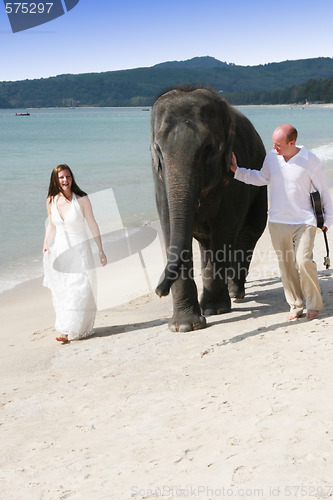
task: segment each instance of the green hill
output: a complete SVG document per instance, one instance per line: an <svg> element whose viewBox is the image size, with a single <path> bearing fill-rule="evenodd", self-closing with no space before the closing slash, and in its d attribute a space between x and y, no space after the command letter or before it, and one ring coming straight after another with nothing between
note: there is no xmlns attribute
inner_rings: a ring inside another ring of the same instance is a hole
<svg viewBox="0 0 333 500"><path fill-rule="evenodd" d="M320 58L281 62L255 66L239 66L222 62L208 56L195 58L185 61L174 61L158 64L152 67L118 71L75 75L69 74L42 79L0 83L0 107L5 108L76 106L147 106L152 104L157 95L167 89L176 85L187 83L198 85L209 85L230 97L231 102L245 92L249 96L255 96L259 93L294 87L309 81L318 81L333 77L333 58Z"/></svg>
<svg viewBox="0 0 333 500"><path fill-rule="evenodd" d="M258 105L267 104L278 104L305 103L305 101L321 103L333 103L333 78L327 78L329 79L319 80L312 79L303 84L282 89L266 91L248 92L233 92L225 94L226 99L236 105L241 105L254 104Z"/></svg>

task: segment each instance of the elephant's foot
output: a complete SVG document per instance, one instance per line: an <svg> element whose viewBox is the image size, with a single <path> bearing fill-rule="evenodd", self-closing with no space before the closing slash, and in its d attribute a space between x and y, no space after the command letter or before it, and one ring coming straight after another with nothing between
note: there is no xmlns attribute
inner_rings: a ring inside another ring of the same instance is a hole
<svg viewBox="0 0 333 500"><path fill-rule="evenodd" d="M244 283L238 283L230 279L228 281L228 285L229 295L231 298L240 299L238 300L244 299L245 295L245 290Z"/></svg>
<svg viewBox="0 0 333 500"><path fill-rule="evenodd" d="M174 314L172 319L168 325L170 331L175 332L188 332L204 328L206 327L206 320L204 316L196 314L182 313L178 312Z"/></svg>
<svg viewBox="0 0 333 500"><path fill-rule="evenodd" d="M208 291L204 290L200 302L201 311L204 316L208 316L229 313L231 310L231 301L228 293L224 293L216 296L207 292Z"/></svg>

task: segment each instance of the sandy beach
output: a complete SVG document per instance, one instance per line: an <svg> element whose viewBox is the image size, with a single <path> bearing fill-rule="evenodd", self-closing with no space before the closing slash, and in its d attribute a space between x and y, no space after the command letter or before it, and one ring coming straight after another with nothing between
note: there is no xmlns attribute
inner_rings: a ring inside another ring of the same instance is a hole
<svg viewBox="0 0 333 500"><path fill-rule="evenodd" d="M308 320L304 317L292 322L285 320L288 310L280 281L277 262L266 230L256 248L247 283L245 300L233 302L232 311L226 315L209 317L207 329L185 334L172 334L166 326L171 315L171 297L160 299L152 292L122 305L98 312L94 337L62 346L56 342L53 328L54 316L49 290L43 288L40 279L25 283L0 295L1 335L1 422L0 500L80 500L137 500L195 498L201 500L232 497L255 498L331 498L333 494L333 405L332 401L333 363L333 304L332 271L323 267L324 240L319 229L316 239L315 252L325 309L316 320ZM333 249L333 229L327 233Z"/></svg>

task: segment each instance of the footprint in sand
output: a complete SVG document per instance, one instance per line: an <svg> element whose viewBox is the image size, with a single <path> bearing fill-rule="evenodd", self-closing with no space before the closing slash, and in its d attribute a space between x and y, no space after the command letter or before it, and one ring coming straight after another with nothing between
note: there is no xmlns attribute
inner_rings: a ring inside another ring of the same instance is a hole
<svg viewBox="0 0 333 500"><path fill-rule="evenodd" d="M247 468L244 466L240 466L235 469L232 476L232 482L236 484L242 484L247 482L251 480L253 476L252 472Z"/></svg>

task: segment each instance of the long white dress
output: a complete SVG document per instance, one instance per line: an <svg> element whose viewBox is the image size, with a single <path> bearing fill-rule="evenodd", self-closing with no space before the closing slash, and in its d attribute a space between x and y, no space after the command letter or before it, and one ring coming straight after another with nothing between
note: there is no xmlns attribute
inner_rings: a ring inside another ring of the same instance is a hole
<svg viewBox="0 0 333 500"><path fill-rule="evenodd" d="M55 329L61 333L68 335L69 340L80 339L92 334L96 313L96 275L91 248L86 229L85 222L77 197L73 192L71 206L64 220L61 217L57 207L58 196L54 197L51 206L51 218L56 228L54 243L50 246L50 252L44 253L44 278L43 285L51 290L53 303L56 315Z"/></svg>

